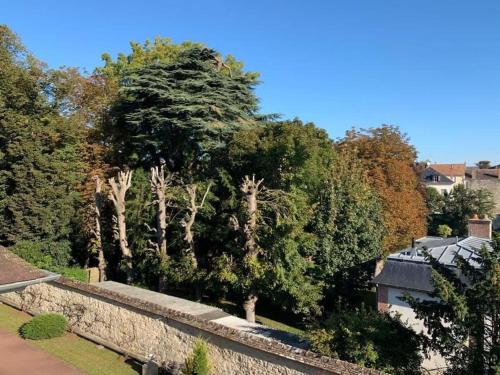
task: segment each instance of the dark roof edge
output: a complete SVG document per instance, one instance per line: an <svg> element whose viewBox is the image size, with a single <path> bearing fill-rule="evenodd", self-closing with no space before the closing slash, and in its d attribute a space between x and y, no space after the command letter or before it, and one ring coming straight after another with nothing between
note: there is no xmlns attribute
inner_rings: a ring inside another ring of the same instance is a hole
<svg viewBox="0 0 500 375"><path fill-rule="evenodd" d="M61 277L53 283L69 288L128 306L138 310L170 319L186 325L194 327L209 333L241 344L258 350L296 361L315 368L335 374L356 373L371 375L385 374L380 371L359 366L352 363L320 355L310 351L290 346L279 342L257 337L232 328L227 327L211 321L200 319L192 315L180 312L149 302L91 285Z"/></svg>
<svg viewBox="0 0 500 375"><path fill-rule="evenodd" d="M404 287L397 285L392 284L385 282L381 282L373 281L373 280L369 282L377 286L380 285L394 288L404 290L419 292L426 293L428 294L434 290L428 290L413 288Z"/></svg>

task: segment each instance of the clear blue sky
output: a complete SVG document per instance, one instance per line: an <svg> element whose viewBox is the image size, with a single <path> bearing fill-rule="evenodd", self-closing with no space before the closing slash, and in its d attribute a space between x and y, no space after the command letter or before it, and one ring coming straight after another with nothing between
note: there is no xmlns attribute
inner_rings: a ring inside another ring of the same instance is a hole
<svg viewBox="0 0 500 375"><path fill-rule="evenodd" d="M309 1L290 0L244 1L128 0L34 1L13 0L0 2L0 22L8 25L18 33L31 51L51 66L80 66L90 71L99 64L102 51L114 54L129 51L128 41L133 40L141 42L156 35L172 37L176 43L185 40L201 41L223 53L229 53L246 62L247 69L261 72L262 85L257 89L263 112L282 113L286 118L299 117L326 129L333 138L341 137L350 127L370 127L385 123L397 125L408 134L419 153L419 158L440 162L473 162L486 159L500 164L500 1L423 0Z"/></svg>

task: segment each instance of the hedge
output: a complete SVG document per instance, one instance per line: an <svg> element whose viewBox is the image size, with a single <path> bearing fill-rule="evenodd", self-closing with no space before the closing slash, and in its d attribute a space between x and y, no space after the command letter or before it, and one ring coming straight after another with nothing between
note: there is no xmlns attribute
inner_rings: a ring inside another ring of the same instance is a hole
<svg viewBox="0 0 500 375"><path fill-rule="evenodd" d="M65 317L59 314L50 313L46 314L41 314L33 318L28 322L24 324L20 327L20 333L23 338L34 340L47 339L62 336L65 332L67 328L67 321Z"/></svg>

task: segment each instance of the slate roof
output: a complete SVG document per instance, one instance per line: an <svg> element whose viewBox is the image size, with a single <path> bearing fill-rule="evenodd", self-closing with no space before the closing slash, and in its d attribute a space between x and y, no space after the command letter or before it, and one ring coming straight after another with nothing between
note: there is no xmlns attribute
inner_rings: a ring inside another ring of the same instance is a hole
<svg viewBox="0 0 500 375"><path fill-rule="evenodd" d="M53 280L59 277L59 275L39 269L31 265L5 248L0 245L0 292L17 289L35 283Z"/></svg>
<svg viewBox="0 0 500 375"><path fill-rule="evenodd" d="M423 253L425 247L432 257L438 260L438 262L448 267L456 267L456 261L459 255L467 260L470 264L477 267L479 266L475 258L479 257L476 251L484 245L491 251L491 241L486 239L471 236L462 239L454 238L425 237L417 240L413 252L411 247L390 255L387 260L381 273L372 280L372 283L407 289L427 292L432 291L431 277L431 268Z"/></svg>

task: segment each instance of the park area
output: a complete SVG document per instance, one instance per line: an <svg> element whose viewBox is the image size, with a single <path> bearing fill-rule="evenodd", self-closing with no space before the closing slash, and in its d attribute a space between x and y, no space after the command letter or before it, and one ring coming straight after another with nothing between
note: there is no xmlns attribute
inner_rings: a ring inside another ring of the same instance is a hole
<svg viewBox="0 0 500 375"><path fill-rule="evenodd" d="M43 340L24 340L19 335L19 330L22 325L30 320L31 316L4 304L0 304L0 350L2 357L0 364L0 373L5 375L22 374L36 374L43 375L47 374L70 375L86 374L95 375L131 375L138 374L140 370L140 364L119 354L69 332L60 337Z"/></svg>

